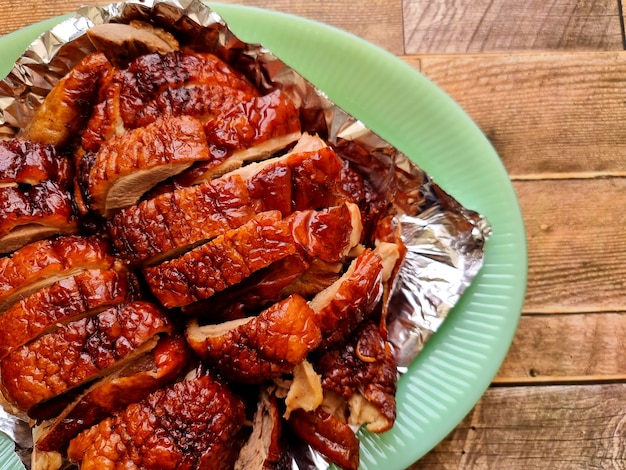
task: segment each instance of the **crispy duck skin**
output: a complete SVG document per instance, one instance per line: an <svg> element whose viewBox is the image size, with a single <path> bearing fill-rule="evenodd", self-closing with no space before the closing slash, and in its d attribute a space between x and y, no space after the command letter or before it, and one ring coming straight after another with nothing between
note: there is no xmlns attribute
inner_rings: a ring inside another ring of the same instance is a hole
<svg viewBox="0 0 626 470"><path fill-rule="evenodd" d="M83 59L64 77L59 81L46 97L41 105L36 111L29 124L24 131L23 136L27 139L60 147L68 145L80 132L86 125L97 97L100 84L104 82L112 69L111 65L102 53L93 53Z"/></svg>
<svg viewBox="0 0 626 470"><path fill-rule="evenodd" d="M154 264L154 258L166 258L193 245L213 238L248 221L257 213L270 210L279 210L284 217L298 210L315 209L337 205L350 198L340 188L341 163L335 153L328 147L315 151L291 154L247 167L242 171L227 175L199 185L180 189L145 200L116 214L109 226L109 232L115 246L122 257L136 263Z"/></svg>
<svg viewBox="0 0 626 470"><path fill-rule="evenodd" d="M198 377L185 380L153 393L139 403L129 405L125 410L83 432L71 441L68 451L69 460L80 463L81 470L113 470L122 468L152 470L222 470L233 451L232 447L239 440L235 439L245 420L244 403L222 383L206 374Z"/></svg>
<svg viewBox="0 0 626 470"><path fill-rule="evenodd" d="M106 310L93 317L84 318L67 324L57 330L16 349L0 362L0 369L3 391L6 399L20 409L26 412L42 401L52 398L105 373L115 366L121 366L127 360L140 351L140 347L162 333L171 333L172 327L167 318L156 306L147 302L138 301L128 304L121 304Z"/></svg>
<svg viewBox="0 0 626 470"><path fill-rule="evenodd" d="M69 192L63 189L54 181L48 180L36 185L24 187L0 187L0 253L8 253L16 250L31 242L59 234L72 234L78 232L78 222L74 210Z"/></svg>
<svg viewBox="0 0 626 470"><path fill-rule="evenodd" d="M324 335L324 339L320 347L322 351L346 341L361 322L368 318L380 301L383 292L382 277L383 266L380 256L370 249L366 249L353 261L344 275L325 290L316 295L311 302L311 308L316 311L317 318Z"/></svg>
<svg viewBox="0 0 626 470"><path fill-rule="evenodd" d="M179 257L143 270L149 287L162 304L168 308L185 306L196 301L209 298L214 294L238 283L253 273L301 250L307 255L331 262L339 262L360 239L360 215L356 206L345 204L319 211L299 211L283 219L278 211L263 212L240 227L229 231L207 243L199 246Z"/></svg>
<svg viewBox="0 0 626 470"><path fill-rule="evenodd" d="M314 312L309 308L305 299L297 295L293 295L284 300L273 304L257 316L214 325L200 326L195 319L191 321L186 331L187 342L195 352L228 379L244 383L260 383L292 371L321 341L320 329L315 322Z"/></svg>
<svg viewBox="0 0 626 470"><path fill-rule="evenodd" d="M0 258L0 312L9 308L12 304L36 290L66 277L88 269L110 269L117 263L110 253L110 247L106 241L97 237L86 237L75 235L69 235L56 238L41 240L27 245L8 256Z"/></svg>
<svg viewBox="0 0 626 470"><path fill-rule="evenodd" d="M87 151L97 151L103 142L130 129L145 126L161 116L185 114L201 118L217 115L223 106L243 98L258 96L256 88L241 75L220 59L210 53L199 53L188 51L175 51L164 55L155 53L142 56L133 61L126 69L117 71L103 90L100 102L96 105L92 116L82 137L82 146Z"/></svg>
<svg viewBox="0 0 626 470"><path fill-rule="evenodd" d="M83 186L83 200L93 209L104 215L111 215L114 211L135 204L144 193L161 181L187 168L196 161L206 160L210 158L206 141L200 122L194 118L182 116L160 119L143 128L136 129L120 136L114 137L102 145L90 167L81 169L80 181Z"/></svg>
<svg viewBox="0 0 626 470"><path fill-rule="evenodd" d="M95 269L86 271L63 279L39 290L15 304L0 316L0 360L14 349L71 321L87 316L96 314L111 306L132 300L139 295L139 289L134 278L125 271Z"/></svg>
<svg viewBox="0 0 626 470"><path fill-rule="evenodd" d="M345 470L358 470L360 460L359 451L359 440L348 425L319 407L313 411L305 411L301 409L293 410L287 422L294 434L307 443L314 449L323 455L329 460Z"/></svg>
<svg viewBox="0 0 626 470"><path fill-rule="evenodd" d="M349 403L351 414L349 423L359 426L365 424L371 432L384 432L392 427L396 416L396 409L397 367L392 347L383 337L375 322L365 321L347 344L334 350L327 350L321 358L315 363L316 369L322 376L322 387L341 396Z"/></svg>
<svg viewBox="0 0 626 470"><path fill-rule="evenodd" d="M64 450L71 439L81 432L129 405L138 402L161 387L174 380L190 359L190 352L183 337L177 336L163 336L153 350L119 371L98 381L76 400L68 406L56 417L39 425L35 432L35 445L37 450L45 452Z"/></svg>
<svg viewBox="0 0 626 470"><path fill-rule="evenodd" d="M53 146L32 141L22 138L15 138L8 140L0 140L0 186L21 184L36 185L48 180L56 181L62 189L68 187L72 176L72 167L68 158L58 154Z"/></svg>

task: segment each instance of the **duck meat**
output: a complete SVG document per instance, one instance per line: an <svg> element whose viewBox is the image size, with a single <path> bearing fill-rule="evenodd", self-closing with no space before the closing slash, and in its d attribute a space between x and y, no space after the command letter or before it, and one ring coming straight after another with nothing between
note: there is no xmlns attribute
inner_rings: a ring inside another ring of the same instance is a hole
<svg viewBox="0 0 626 470"><path fill-rule="evenodd" d="M121 304L103 311L96 316L84 318L68 323L60 328L14 350L0 362L0 375L3 394L6 400L18 409L27 412L34 406L101 376L113 369L119 367L146 349L151 349L161 333L171 333L173 327L162 311L152 303L141 301L125 304Z"/></svg>
<svg viewBox="0 0 626 470"><path fill-rule="evenodd" d="M0 186L35 185L51 180L58 183L60 187L65 188L69 186L72 176L72 166L70 161L67 157L60 155L52 145L32 141L22 138L14 138L9 140L0 140Z"/></svg>
<svg viewBox="0 0 626 470"><path fill-rule="evenodd" d="M140 402L130 405L124 410L83 432L71 441L68 450L70 460L79 463L81 470L111 470L121 468L140 468L146 470L219 470L227 468L239 449L239 435L245 420L244 403L224 383L206 374L193 377L156 391Z"/></svg>

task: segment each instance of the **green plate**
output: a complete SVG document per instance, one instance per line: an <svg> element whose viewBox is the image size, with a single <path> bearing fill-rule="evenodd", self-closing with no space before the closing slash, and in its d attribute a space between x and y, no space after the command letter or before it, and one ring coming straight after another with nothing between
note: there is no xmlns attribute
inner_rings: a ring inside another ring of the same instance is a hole
<svg viewBox="0 0 626 470"><path fill-rule="evenodd" d="M523 221L514 190L497 154L477 126L455 102L425 77L396 57L373 45L347 33L323 24L281 13L236 5L211 4L239 37L248 42L260 42L326 93L328 97L406 154L433 177L435 181L464 205L485 215L493 226L493 233L486 246L485 263L479 275L400 381L398 393L398 416L394 429L382 435L361 434L362 446L362 469L404 469L429 451L459 424L483 394L496 374L508 350L517 326L525 294L527 271L527 253ZM0 38L0 77L8 73L14 61L37 35L61 19L54 18ZM9 458L0 453L0 468L8 468Z"/></svg>

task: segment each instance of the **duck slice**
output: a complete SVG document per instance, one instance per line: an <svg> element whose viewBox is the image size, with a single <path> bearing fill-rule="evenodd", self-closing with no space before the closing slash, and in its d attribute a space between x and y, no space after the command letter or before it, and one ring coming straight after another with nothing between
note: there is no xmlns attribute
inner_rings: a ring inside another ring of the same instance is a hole
<svg viewBox="0 0 626 470"><path fill-rule="evenodd" d="M103 99L96 105L82 138L82 146L85 151L97 151L104 142L114 136L122 134L128 130L146 126L162 116L183 115L193 116L205 121L233 103L259 95L255 87L241 74L213 54L179 50L164 54L155 53L144 55L132 61L126 69L116 71L101 93Z"/></svg>
<svg viewBox="0 0 626 470"><path fill-rule="evenodd" d="M335 153L329 148L322 148L317 150L299 153L290 153L284 156L252 164L244 168L200 185L183 188L145 200L116 214L109 226L109 232L116 248L122 257L136 263L152 264L177 255L202 242L208 241L230 229L237 228L260 212L279 209L284 217L297 210L314 209L337 205L350 198L340 189L341 163Z"/></svg>
<svg viewBox="0 0 626 470"><path fill-rule="evenodd" d="M84 270L93 269L110 269L116 264L116 260L110 253L110 248L107 242L97 237L85 237L77 235L69 235L56 238L42 240L26 245L8 256L0 258L0 312L4 311L16 302L37 290L54 283L66 277L74 275Z"/></svg>
<svg viewBox="0 0 626 470"><path fill-rule="evenodd" d="M162 304L168 308L184 306L200 300L209 298L216 293L242 281L253 273L301 250L308 256L330 262L342 261L351 249L359 243L361 234L360 213L357 206L348 203L321 211L298 211L284 219L278 211L263 212L240 227L229 231L205 244L199 246L179 257L143 270L149 287Z"/></svg>
<svg viewBox="0 0 626 470"><path fill-rule="evenodd" d="M58 281L35 292L16 303L0 316L0 360L14 349L71 321L96 314L107 308L133 299L138 296L139 289L135 278L125 271L93 269L85 271Z"/></svg>
<svg viewBox="0 0 626 470"><path fill-rule="evenodd" d="M297 295L293 295L282 301L273 304L257 316L218 324L200 326L196 320L192 320L186 330L187 341L193 350L226 378L243 383L260 383L292 371L295 366L303 361L307 355L317 347L321 340L320 330L315 322L314 313L309 307L305 299Z"/></svg>
<svg viewBox="0 0 626 470"><path fill-rule="evenodd" d="M69 159L57 153L56 149L51 145L32 141L22 138L15 138L8 140L0 140L0 186L15 186L19 184L36 185L48 180L54 181L64 188L68 187L72 174L72 169Z"/></svg>
<svg viewBox="0 0 626 470"><path fill-rule="evenodd" d="M36 453L42 453L65 450L69 441L84 430L131 404L138 402L161 387L174 380L191 358L184 338L177 336L163 336L152 351L148 352L129 363L119 370L105 377L91 386L54 418L41 422L33 431Z"/></svg>
<svg viewBox="0 0 626 470"><path fill-rule="evenodd" d="M78 232L78 224L71 198L70 193L52 180L48 180L36 185L24 187L0 187L0 253L4 254L17 250L29 243L60 234L72 234Z"/></svg>
<svg viewBox="0 0 626 470"><path fill-rule="evenodd" d="M26 139L49 144L60 148L68 145L80 134L87 123L98 95L98 91L112 70L112 66L103 53L93 53L84 58L66 75L57 83L37 109L22 135Z"/></svg>
<svg viewBox="0 0 626 470"><path fill-rule="evenodd" d="M97 154L86 154L81 161L79 178L83 192L83 201L92 209L107 217L118 210L135 204L144 193L160 182L184 170L195 162L211 159L201 123L192 117L181 116L160 119L143 128L139 128L112 139L103 144Z"/></svg>
<svg viewBox="0 0 626 470"><path fill-rule="evenodd" d="M159 390L153 393L139 403L129 405L125 410L83 432L71 441L68 450L70 460L79 463L81 470L110 470L118 468L139 468L147 470L220 470L227 467L233 453L233 448L240 441L236 438L242 427L245 419L244 404L225 384L208 375L200 375Z"/></svg>
<svg viewBox="0 0 626 470"><path fill-rule="evenodd" d="M382 433L392 428L395 420L396 410L397 366L392 346L383 337L377 325L371 321L365 321L359 328L346 345L333 350L328 350L315 364L316 369L322 376L322 386L324 390L337 394L347 402L349 411L348 423L358 428L364 424L370 432Z"/></svg>
<svg viewBox="0 0 626 470"><path fill-rule="evenodd" d="M172 326L162 311L151 303L140 301L127 304L121 304L106 310L95 316L71 322L58 329L14 350L0 362L0 370L3 393L7 401L26 413L34 406L101 376L148 349L152 349L160 333L171 333Z"/></svg>

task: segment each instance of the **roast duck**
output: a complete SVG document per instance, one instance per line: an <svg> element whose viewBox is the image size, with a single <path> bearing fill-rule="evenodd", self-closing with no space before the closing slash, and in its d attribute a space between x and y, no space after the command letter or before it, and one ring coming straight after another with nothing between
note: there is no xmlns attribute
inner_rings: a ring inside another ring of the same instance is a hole
<svg viewBox="0 0 626 470"><path fill-rule="evenodd" d="M359 468L359 443L354 432L363 425L373 432L384 432L394 425L397 374L393 348L386 339L386 299L405 252L386 200L347 158L320 136L302 131L298 107L280 90L264 93L222 58L200 49L182 45L170 34L142 24L114 25L90 32L96 48L53 88L26 128L16 138L0 142L0 311L0 367L3 407L31 422L34 439L32 469L51 470L71 462L83 469L290 469L299 449L309 446L330 461L346 469Z"/></svg>

